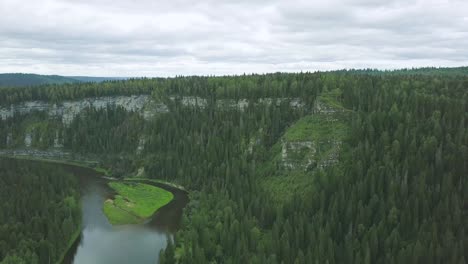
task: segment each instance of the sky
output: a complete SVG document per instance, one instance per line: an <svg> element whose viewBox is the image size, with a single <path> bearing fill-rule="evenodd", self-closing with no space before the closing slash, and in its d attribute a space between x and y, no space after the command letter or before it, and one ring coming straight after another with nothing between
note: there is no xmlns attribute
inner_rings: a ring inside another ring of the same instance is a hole
<svg viewBox="0 0 468 264"><path fill-rule="evenodd" d="M278 72L289 72L363 68L393 69L429 66L468 66L468 0L301 0L277 1L255 0L173 0L169 1L143 0L0 0L0 72L22 72L43 74L134 77L142 76L213 75Z"/></svg>

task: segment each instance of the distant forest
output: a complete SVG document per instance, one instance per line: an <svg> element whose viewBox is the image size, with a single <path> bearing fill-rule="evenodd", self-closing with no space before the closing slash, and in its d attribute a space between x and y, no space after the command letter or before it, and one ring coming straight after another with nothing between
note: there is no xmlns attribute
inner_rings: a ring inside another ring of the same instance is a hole
<svg viewBox="0 0 468 264"><path fill-rule="evenodd" d="M57 84L72 83L77 82L77 80L61 76L55 75L41 75L33 74L11 73L0 74L0 86L9 87L28 86L32 86L48 84Z"/></svg>
<svg viewBox="0 0 468 264"><path fill-rule="evenodd" d="M444 76L468 76L468 67L441 68L431 67L427 67L425 68L418 68L406 69L390 70L384 71L371 69L363 70L347 70L347 72L352 73L356 73L371 74L380 75L384 74L391 75L421 75ZM339 72L341 71L336 71Z"/></svg>
<svg viewBox="0 0 468 264"><path fill-rule="evenodd" d="M51 84L61 84L83 82L94 82L98 83L108 81L115 81L132 79L127 77L101 77L79 76L40 75L38 74L14 73L0 73L0 87L36 86ZM384 74L403 75L423 75L464 76L468 76L468 67L441 68L431 67L425 68L414 68L410 69L388 70L383 71L375 69L355 70L354 69L346 70L331 71L331 73L338 73L371 74L380 75Z"/></svg>
<svg viewBox="0 0 468 264"><path fill-rule="evenodd" d="M20 73L4 73L0 75L0 87L14 87L33 86L37 86L49 84L54 84L56 85L68 83L87 82L100 82L114 80L122 80L126 78L110 77L98 77L76 76L69 76L47 75L30 74Z"/></svg>
<svg viewBox="0 0 468 264"><path fill-rule="evenodd" d="M17 141L18 146L25 140L22 136L33 128L33 147L51 149L57 130L64 143L64 149L84 155L93 155L119 176L139 175L179 183L190 191L190 202L184 212L182 227L160 256L160 263L330 263L467 263L468 257L468 78L466 68L446 69L428 68L387 73L370 70L308 73L285 73L213 77L188 77L162 78L39 86L34 88L0 88L0 106L31 100L41 100L53 102L100 96L146 94L169 108L147 120L135 113L113 106L102 109L89 108L67 125L41 112L10 117L0 122L0 148L6 148L10 135L21 135ZM205 104L186 105L182 102L188 97L203 99ZM226 107L219 103L229 99L240 107Z"/></svg>

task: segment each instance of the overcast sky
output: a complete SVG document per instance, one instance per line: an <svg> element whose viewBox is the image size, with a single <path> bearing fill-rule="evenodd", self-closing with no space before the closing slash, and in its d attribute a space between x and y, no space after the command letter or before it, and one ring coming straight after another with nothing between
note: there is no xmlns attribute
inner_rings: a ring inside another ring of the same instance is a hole
<svg viewBox="0 0 468 264"><path fill-rule="evenodd" d="M139 0L0 0L0 72L27 72L45 74L101 76L144 76L209 75L274 72L279 71L308 71L350 68L376 68L387 69L422 66L455 66L468 65L468 0L315 0L293 1L239 0L235 1L217 0L175 0L169 1Z"/></svg>

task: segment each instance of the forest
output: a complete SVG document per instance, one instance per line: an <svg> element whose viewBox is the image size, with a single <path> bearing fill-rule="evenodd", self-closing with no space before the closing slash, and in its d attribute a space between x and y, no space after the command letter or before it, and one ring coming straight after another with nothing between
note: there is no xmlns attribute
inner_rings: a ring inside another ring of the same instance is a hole
<svg viewBox="0 0 468 264"><path fill-rule="evenodd" d="M0 87L23 87L27 86L34 87L32 86L50 85L54 84L56 85L68 83L89 82L100 82L114 80L122 80L127 78L115 77L99 77L77 76L70 76L48 75L31 74L21 73L0 73Z"/></svg>
<svg viewBox="0 0 468 264"><path fill-rule="evenodd" d="M451 75L436 69L388 73L371 71L349 71L306 73L284 73L213 77L186 77L143 79L97 83L81 83L0 89L0 104L7 107L16 103L35 100L57 103L91 97L147 94L155 102L165 104L169 110L146 119L136 112L110 105L103 109L88 108L68 124L37 110L29 114L16 114L0 121L0 149L24 149L24 135L32 133L32 148L46 150L52 148L57 134L66 151L95 158L118 178L138 174L179 184L189 190L190 202L184 211L182 227L160 255L160 263L452 263L467 263L468 255L468 77L460 68ZM31 246L28 254L12 255L15 249L0 250L0 261L5 255L26 259L33 257L41 262L43 257L57 257L52 253L34 253L35 247ZM52 214L62 214L60 202L70 194L47 192L42 195L55 195L58 211L48 210ZM43 176L48 188L61 184L66 191L74 184L65 182L55 183L50 174ZM47 238L47 246L57 251L54 238ZM19 220L33 210L17 211ZM193 104L184 103L185 98L197 98ZM23 236L36 238L33 230ZM225 102L234 102L234 107L227 107ZM53 234L67 234L62 229Z"/></svg>
<svg viewBox="0 0 468 264"><path fill-rule="evenodd" d="M73 176L56 166L37 162L0 158L0 201L2 210L0 212L0 263L5 264L59 263L64 256L65 251L80 233L81 217L81 210L79 201L78 184Z"/></svg>
<svg viewBox="0 0 468 264"><path fill-rule="evenodd" d="M56 75L44 75L32 74L10 73L4 73L0 75L0 86L21 87L26 86L30 86L50 84L54 84L73 83L79 81L74 79Z"/></svg>

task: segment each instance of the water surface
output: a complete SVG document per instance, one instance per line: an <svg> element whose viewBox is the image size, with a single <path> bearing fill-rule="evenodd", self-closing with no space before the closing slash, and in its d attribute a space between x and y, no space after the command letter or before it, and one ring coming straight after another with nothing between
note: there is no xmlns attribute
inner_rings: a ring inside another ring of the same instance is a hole
<svg viewBox="0 0 468 264"><path fill-rule="evenodd" d="M65 166L79 178L80 182L82 195L83 229L80 238L68 253L63 263L68 264L123 264L132 263L151 264L158 263L159 252L166 247L167 241L177 229L180 223L182 211L188 200L185 192L166 185L156 184L174 193L174 200L162 208L145 224L139 225L113 226L109 223L102 210L104 201L113 194L107 186L107 181L98 177L97 173L92 170L71 166Z"/></svg>

